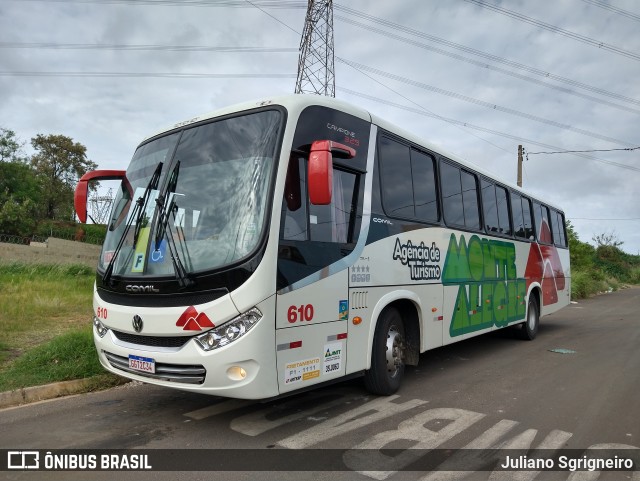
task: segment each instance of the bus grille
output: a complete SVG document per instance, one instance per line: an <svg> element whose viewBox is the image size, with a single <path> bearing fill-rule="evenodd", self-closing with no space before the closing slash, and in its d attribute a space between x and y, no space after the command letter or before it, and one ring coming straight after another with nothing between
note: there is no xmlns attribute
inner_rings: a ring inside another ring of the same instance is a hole
<svg viewBox="0 0 640 481"><path fill-rule="evenodd" d="M155 373L148 373L134 370L129 367L129 362L128 358L103 351L111 366L119 370L145 377L166 381L193 384L201 384L205 381L206 369L201 365L182 365L159 363L155 363Z"/></svg>
<svg viewBox="0 0 640 481"><path fill-rule="evenodd" d="M188 342L192 338L189 336L171 336L167 337L138 335L112 330L117 339L132 344L156 347L161 347L174 348L181 347Z"/></svg>

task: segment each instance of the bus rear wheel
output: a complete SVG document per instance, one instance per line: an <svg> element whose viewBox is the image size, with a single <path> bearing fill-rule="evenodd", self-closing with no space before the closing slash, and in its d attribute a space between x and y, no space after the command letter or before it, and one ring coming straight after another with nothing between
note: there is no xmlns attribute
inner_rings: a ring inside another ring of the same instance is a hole
<svg viewBox="0 0 640 481"><path fill-rule="evenodd" d="M403 320L398 310L393 307L388 307L381 314L374 333L372 351L371 368L365 372L364 382L367 389L374 394L385 395L393 394L399 389L404 375L405 363L405 333Z"/></svg>
<svg viewBox="0 0 640 481"><path fill-rule="evenodd" d="M521 338L525 340L534 340L538 332L539 324L539 312L538 303L536 299L533 295L530 295L527 308L527 314L525 322L521 326L521 328L519 333Z"/></svg>

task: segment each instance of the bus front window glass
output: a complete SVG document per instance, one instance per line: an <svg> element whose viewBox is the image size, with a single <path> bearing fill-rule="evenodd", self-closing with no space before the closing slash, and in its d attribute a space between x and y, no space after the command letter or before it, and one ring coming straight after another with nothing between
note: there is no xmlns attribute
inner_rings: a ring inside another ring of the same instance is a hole
<svg viewBox="0 0 640 481"><path fill-rule="evenodd" d="M281 128L281 113L275 110L267 110L188 127L184 131L161 137L141 146L135 153L125 179L130 182L133 202L142 194L159 162L163 162L160 182L149 197L135 247L131 228L114 265L113 275L141 275L162 276L174 274L173 249L188 272L217 269L243 259L256 248L264 228L275 154ZM106 235L103 262L109 262L109 253L122 237L121 228L115 228ZM161 204L154 202L163 195ZM115 211L114 216L122 217Z"/></svg>
<svg viewBox="0 0 640 481"><path fill-rule="evenodd" d="M113 205L113 209L99 264L100 268L105 269L113 258L116 247L124 234L127 222L133 213L138 197L142 196L154 173L159 163L162 162L164 167L161 173L161 179L165 177L168 165L180 134L176 133L148 142L137 149L127 170L125 179L121 183ZM135 249L133 243L135 227L135 219L131 219L132 224L114 263L114 273L121 274L131 265ZM146 216L141 220L148 225L151 219ZM152 210L155 203L148 203L147 208ZM157 197L157 190L150 195ZM140 272L134 272L137 276Z"/></svg>

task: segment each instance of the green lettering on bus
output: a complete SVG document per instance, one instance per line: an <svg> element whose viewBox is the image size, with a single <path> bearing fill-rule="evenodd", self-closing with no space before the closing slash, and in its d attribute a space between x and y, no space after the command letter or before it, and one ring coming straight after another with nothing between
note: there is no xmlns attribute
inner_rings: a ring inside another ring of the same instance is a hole
<svg viewBox="0 0 640 481"><path fill-rule="evenodd" d="M450 326L450 336L453 337L493 327L505 327L511 322L523 320L526 312L526 279L517 277L515 244L507 241L488 239L481 239L476 235L471 235L468 242L463 234L457 239L453 233L450 239L442 275L443 285L448 286L457 286L458 290Z"/></svg>

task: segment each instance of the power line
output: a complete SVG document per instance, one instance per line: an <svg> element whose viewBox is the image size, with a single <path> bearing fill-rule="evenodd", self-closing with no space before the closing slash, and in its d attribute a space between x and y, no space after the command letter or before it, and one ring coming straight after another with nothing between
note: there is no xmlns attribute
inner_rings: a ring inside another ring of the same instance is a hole
<svg viewBox="0 0 640 481"><path fill-rule="evenodd" d="M565 124L495 104L436 87L380 70L338 57L335 57L338 61L365 71L407 84L453 98L478 105L493 110L528 119L540 123L571 131L587 136L596 138L614 143L633 147L636 145L623 140L610 137L583 129L578 128Z"/></svg>
<svg viewBox="0 0 640 481"><path fill-rule="evenodd" d="M388 27L395 31L401 31L410 35L419 37L435 43L498 63L542 77L564 83L605 96L635 104L640 106L640 100L628 97L560 76L523 64L513 61L459 44L395 23L369 15L365 13L336 4L333 5L335 9L349 14L350 16L363 18L369 21ZM346 21L358 26L363 25L340 16L335 16L342 21ZM453 54L443 51L438 50L437 53L445 54L454 58ZM484 68L495 69L488 65L480 65ZM367 25L362 28L370 28Z"/></svg>
<svg viewBox="0 0 640 481"><path fill-rule="evenodd" d="M635 60L640 60L640 55L577 33L569 31L515 12L480 0L465 0L465 1L496 12L515 19L535 26L573 39L626 57Z"/></svg>
<svg viewBox="0 0 640 481"><path fill-rule="evenodd" d="M244 0L13 0L22 2L26 1L54 3L70 3L93 4L118 5L153 6L206 7L245 8L250 8ZM297 1L255 0L255 3L268 8L293 9L306 8L307 2Z"/></svg>
<svg viewBox="0 0 640 481"><path fill-rule="evenodd" d="M635 14L626 10L621 9L614 6L601 1L595 0L583 0L584 2L609 10L618 14L637 21L640 21L640 15Z"/></svg>
<svg viewBox="0 0 640 481"><path fill-rule="evenodd" d="M248 53L284 53L297 52L297 48L265 47L239 47L195 45L170 45L148 44L93 44L71 43L55 43L47 42L31 43L9 42L0 42L0 48L31 49L77 50L113 50L136 51L194 51L217 52Z"/></svg>
<svg viewBox="0 0 640 481"><path fill-rule="evenodd" d="M290 73L257 74L251 73L228 73L224 74L214 73L173 73L151 72L58 72L16 71L0 71L0 76L35 77L86 77L109 78L127 77L152 78L209 78L228 79L235 78L239 79L246 78L296 78L296 73Z"/></svg>
<svg viewBox="0 0 640 481"><path fill-rule="evenodd" d="M600 221L635 221L640 220L640 218L586 218L572 217L568 220L579 220Z"/></svg>
<svg viewBox="0 0 640 481"><path fill-rule="evenodd" d="M556 151L534 152L526 152L527 160L529 155L550 154L578 153L606 152L619 151L632 151L640 149L640 146L633 148L609 149L604 149L582 150L572 150Z"/></svg>
<svg viewBox="0 0 640 481"><path fill-rule="evenodd" d="M543 81L524 74L520 74L500 67L494 66L478 60L476 60L416 41L408 39L399 35L381 30L336 14L335 18L341 21L390 38L442 55L452 58L456 60L468 63L480 68L494 71L531 83L560 91L564 93L587 99L591 101L599 103L623 110L638 114L640 113L638 109L615 103ZM633 101L638 105L640 105L640 101ZM545 78L549 78L547 74ZM616 96L614 94L609 96Z"/></svg>
<svg viewBox="0 0 640 481"><path fill-rule="evenodd" d="M479 136L467 131L460 125L458 125L454 122L450 122L450 120L423 107L399 92L369 75L365 72L352 65L346 64L363 75L411 103L417 106L420 110L408 108L406 109L413 111L450 123L466 133L475 137L482 141L487 143L500 150L507 152L507 150ZM357 95L355 92L345 88L341 88L340 90ZM384 101L380 99L380 103L387 103L390 105L400 105ZM370 97L363 94L364 99ZM469 161L471 164L479 166L479 165ZM339 62L341 60L338 56Z"/></svg>
<svg viewBox="0 0 640 481"><path fill-rule="evenodd" d="M514 135L490 129L459 120L443 117L425 110L421 110L399 104L339 86L336 89L352 95L400 109L420 115L433 118L444 121L453 125L457 125L513 140L519 143L534 145L551 149L562 150L562 148L519 136ZM584 154L574 153L575 156L633 171L640 172L640 167L633 166L615 162Z"/></svg>

